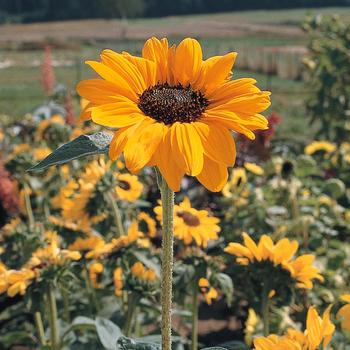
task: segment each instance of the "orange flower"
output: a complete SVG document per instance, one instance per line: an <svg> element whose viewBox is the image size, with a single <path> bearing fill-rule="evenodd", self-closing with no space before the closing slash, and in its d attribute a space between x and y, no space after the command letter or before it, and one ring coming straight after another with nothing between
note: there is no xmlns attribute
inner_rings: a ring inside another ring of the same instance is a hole
<svg viewBox="0 0 350 350"><path fill-rule="evenodd" d="M111 128L117 129L109 149L111 159L116 160L124 151L126 166L132 173L136 173L146 166L157 166L171 188L175 191L179 191L181 179L185 175L196 176L205 187L212 191L221 191L227 180L227 167L234 165L236 153L235 145L230 130L246 135L250 140L255 138L253 131L267 128L268 121L260 113L270 105L269 92L259 90L254 79L244 78L230 81L231 72L236 56L234 52L204 60L200 44L194 39L186 38L177 46L169 47L167 39L159 40L153 37L146 42L142 51L142 57L136 57L126 53L117 53L111 50L104 50L101 54L101 62L86 61L103 79L93 79L80 82L77 88L79 94L89 102L83 113L84 120L90 116L95 123Z"/></svg>

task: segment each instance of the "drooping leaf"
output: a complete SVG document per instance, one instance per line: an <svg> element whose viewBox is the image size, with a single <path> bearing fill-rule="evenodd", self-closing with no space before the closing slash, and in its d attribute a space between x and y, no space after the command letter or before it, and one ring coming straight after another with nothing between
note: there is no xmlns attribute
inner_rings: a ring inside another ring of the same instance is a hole
<svg viewBox="0 0 350 350"><path fill-rule="evenodd" d="M117 343L119 339L122 335L122 333L119 327L111 321L105 318L99 317L97 317L95 322L96 326L96 328L99 339L104 347L109 350L116 350L117 348Z"/></svg>
<svg viewBox="0 0 350 350"><path fill-rule="evenodd" d="M99 132L89 135L82 135L75 139L63 145L58 148L45 158L37 164L27 170L30 171L38 171L43 170L51 166L56 165L63 164L75 159L90 155L93 155L107 153L109 148L109 145L113 137L109 134Z"/></svg>
<svg viewBox="0 0 350 350"><path fill-rule="evenodd" d="M224 273L217 273L216 276L217 281L219 284L220 288L224 294L225 294L228 305L230 305L232 301L233 295L233 291L234 289L232 280L230 276Z"/></svg>
<svg viewBox="0 0 350 350"><path fill-rule="evenodd" d="M137 341L133 339L123 336L119 338L118 342L118 346L120 350L161 350L161 345L156 343L148 342Z"/></svg>

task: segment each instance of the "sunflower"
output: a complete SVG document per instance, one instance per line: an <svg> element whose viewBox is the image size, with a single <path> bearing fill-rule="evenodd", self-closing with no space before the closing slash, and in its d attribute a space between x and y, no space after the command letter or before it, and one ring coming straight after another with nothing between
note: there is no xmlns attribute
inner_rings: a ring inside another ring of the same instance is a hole
<svg viewBox="0 0 350 350"><path fill-rule="evenodd" d="M123 270L121 267L117 267L114 271L113 276L114 283L114 287L115 295L119 297L122 296L122 292L124 284L123 281Z"/></svg>
<svg viewBox="0 0 350 350"><path fill-rule="evenodd" d="M292 278L296 281L296 286L299 288L310 289L313 287L312 279L317 279L323 282L323 278L318 269L312 265L314 261L315 257L309 254L302 255L294 259L294 256L298 249L299 245L297 241L291 241L286 238L282 239L275 244L270 237L266 235L262 235L258 244L258 245L250 238L248 234L244 233L243 234L244 245L232 242L225 248L225 252L237 256L236 260L238 264L246 266L252 264L264 265L266 261L270 262L273 266L277 266L289 272Z"/></svg>
<svg viewBox="0 0 350 350"><path fill-rule="evenodd" d="M335 327L330 320L330 312L331 306L327 308L323 314L322 319L319 315L316 309L313 306L308 309L306 324L306 330L303 332L293 329L289 329L284 336L270 335L267 337L259 337L254 340L254 344L255 350L317 350L323 342L323 348L326 348L330 342L335 329Z"/></svg>
<svg viewBox="0 0 350 350"><path fill-rule="evenodd" d="M119 199L127 201L132 202L136 200L141 196L143 188L143 183L139 182L137 176L125 173L123 174L117 174L117 180L116 193Z"/></svg>
<svg viewBox="0 0 350 350"><path fill-rule="evenodd" d="M341 307L338 312L337 315L337 320L338 318L341 322L341 326L344 331L346 331L350 332L350 294L346 294L341 296L342 301L346 302L347 304Z"/></svg>
<svg viewBox="0 0 350 350"><path fill-rule="evenodd" d="M175 191L179 191L181 179L185 175L196 176L205 187L212 191L218 191L222 189L227 180L227 167L234 165L236 153L235 145L230 130L246 135L249 139L254 139L254 130L267 129L267 119L260 114L270 105L269 92L258 89L254 79L244 78L230 81L231 72L236 56L233 52L203 60L202 50L199 42L191 38L186 38L177 46L169 47L167 39L160 40L154 37L146 41L142 51L142 57L136 57L126 53L117 53L111 50L102 50L100 62L86 61L103 79L93 79L80 82L77 87L78 93L89 102L89 110L84 113L86 119L90 113L93 121L100 125L117 129L109 149L110 158L115 161L123 151L127 169L136 174L145 166L157 166L171 188Z"/></svg>
<svg viewBox="0 0 350 350"><path fill-rule="evenodd" d="M141 231L143 231L147 236L152 238L156 236L156 224L155 220L150 217L150 215L144 212L140 212L137 218Z"/></svg>
<svg viewBox="0 0 350 350"><path fill-rule="evenodd" d="M212 304L212 300L217 298L218 297L218 293L216 289L210 286L210 285L209 281L205 278L200 278L198 282L198 285L200 290L204 297L207 304L210 305Z"/></svg>
<svg viewBox="0 0 350 350"><path fill-rule="evenodd" d="M37 128L36 133L36 140L41 141L45 139L45 133L48 127L49 127L56 124L57 125L65 125L65 121L63 117L62 116L57 114L58 115L54 115L49 119L45 119L40 122Z"/></svg>
<svg viewBox="0 0 350 350"><path fill-rule="evenodd" d="M62 219L77 222L83 222L90 221L95 224L105 219L106 214L102 213L99 214L94 205L91 205L91 200L93 199L96 192L96 188L99 182L110 169L110 163L106 163L101 157L99 160L95 160L88 164L85 169L79 180L75 182L70 181L64 189L60 190L58 200L63 199L61 204L62 212ZM95 213L90 213L90 210ZM55 203L57 203L56 199Z"/></svg>
<svg viewBox="0 0 350 350"><path fill-rule="evenodd" d="M131 268L131 272L134 277L143 281L154 282L157 278L157 276L154 270L150 269L148 269L140 262L136 262Z"/></svg>
<svg viewBox="0 0 350 350"><path fill-rule="evenodd" d="M245 162L244 165L245 169L254 174L260 176L264 175L264 169L258 165L254 163L249 162Z"/></svg>
<svg viewBox="0 0 350 350"><path fill-rule="evenodd" d="M89 267L89 277L93 287L96 288L100 288L101 286L101 285L98 280L99 280L100 275L102 274L104 270L104 266L99 262L93 262Z"/></svg>
<svg viewBox="0 0 350 350"><path fill-rule="evenodd" d="M311 155L319 151L322 151L326 153L331 153L335 151L336 149L336 145L333 143L326 141L313 141L313 142L306 146L304 150L305 154L310 155Z"/></svg>
<svg viewBox="0 0 350 350"><path fill-rule="evenodd" d="M220 230L218 218L209 216L209 212L205 210L197 210L191 207L190 200L186 196L183 201L178 205L174 205L174 236L183 241L187 245L191 244L194 240L198 246L206 247L209 240L217 240ZM162 217L162 206L157 206L154 210L157 216L157 218L161 223Z"/></svg>

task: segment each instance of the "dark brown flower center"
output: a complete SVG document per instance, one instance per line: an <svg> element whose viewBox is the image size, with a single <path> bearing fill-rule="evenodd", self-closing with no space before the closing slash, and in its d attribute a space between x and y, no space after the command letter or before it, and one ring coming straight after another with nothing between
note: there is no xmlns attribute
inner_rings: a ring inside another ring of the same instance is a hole
<svg viewBox="0 0 350 350"><path fill-rule="evenodd" d="M144 91L139 98L138 106L144 114L154 119L167 125L175 123L175 122L188 123L196 121L202 114L210 103L201 92L192 89L189 84L186 88L180 84L172 86L166 83L164 84L158 84Z"/></svg>
<svg viewBox="0 0 350 350"><path fill-rule="evenodd" d="M200 221L197 216L194 215L186 211L181 211L177 213L177 216L183 219L186 225L191 226L198 226L200 225Z"/></svg>
<svg viewBox="0 0 350 350"><path fill-rule="evenodd" d="M126 191L130 189L131 187L129 182L125 181L121 181L123 180L119 181L118 182L118 186L124 190L126 190Z"/></svg>

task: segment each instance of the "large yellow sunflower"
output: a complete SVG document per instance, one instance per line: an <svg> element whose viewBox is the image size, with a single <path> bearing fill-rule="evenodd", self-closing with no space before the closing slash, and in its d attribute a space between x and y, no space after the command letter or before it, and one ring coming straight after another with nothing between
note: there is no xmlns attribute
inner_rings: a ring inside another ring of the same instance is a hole
<svg viewBox="0 0 350 350"><path fill-rule="evenodd" d="M109 50L101 51L101 61L86 61L103 78L81 81L77 88L79 94L89 102L89 113L84 113L84 119L90 114L95 123L111 128L119 129L115 132L109 151L111 159L116 160L123 151L127 168L133 173L138 173L145 165L157 166L171 188L175 191L179 190L181 179L185 174L197 177L200 182L211 191L220 191L227 181L227 167L234 165L236 153L235 145L230 130L244 134L250 139L254 139L254 130L266 129L268 122L260 113L270 105L269 92L260 90L254 85L257 81L247 78L230 80L232 67L237 53L229 53L223 56L216 56L203 60L202 50L198 41L187 37L177 46L169 47L167 39L160 40L153 37L146 42L142 51L142 57L136 57L126 53L119 53Z"/></svg>

